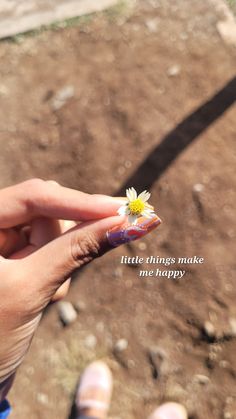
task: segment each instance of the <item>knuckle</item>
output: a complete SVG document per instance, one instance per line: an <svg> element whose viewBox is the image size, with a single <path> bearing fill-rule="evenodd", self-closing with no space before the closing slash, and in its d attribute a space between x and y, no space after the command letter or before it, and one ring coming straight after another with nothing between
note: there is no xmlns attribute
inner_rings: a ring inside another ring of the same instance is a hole
<svg viewBox="0 0 236 419"><path fill-rule="evenodd" d="M32 178L22 183L23 187L28 189L30 191L34 191L39 188L39 189L44 187L45 183L45 181L39 178Z"/></svg>
<svg viewBox="0 0 236 419"><path fill-rule="evenodd" d="M27 181L22 184L24 189L26 198L26 202L25 202L28 208L32 214L40 207L44 207L44 205L48 203L50 196L56 188L60 185L56 182L51 180L50 181L46 181L39 178L34 178Z"/></svg>
<svg viewBox="0 0 236 419"><path fill-rule="evenodd" d="M71 244L71 253L72 263L75 264L76 268L80 267L88 263L94 259L100 256L100 247L98 242L95 236L91 233L87 233L84 237L79 237L76 233L72 235Z"/></svg>
<svg viewBox="0 0 236 419"><path fill-rule="evenodd" d="M45 193L45 189L46 183L44 180L37 178L33 178L23 183L22 186L24 192L25 200L25 204L30 212L33 214L35 209L35 205L37 200L40 196L41 199Z"/></svg>
<svg viewBox="0 0 236 419"><path fill-rule="evenodd" d="M47 180L46 182L47 184L52 186L55 187L60 186L60 185L57 181L53 180L49 179L51 180Z"/></svg>

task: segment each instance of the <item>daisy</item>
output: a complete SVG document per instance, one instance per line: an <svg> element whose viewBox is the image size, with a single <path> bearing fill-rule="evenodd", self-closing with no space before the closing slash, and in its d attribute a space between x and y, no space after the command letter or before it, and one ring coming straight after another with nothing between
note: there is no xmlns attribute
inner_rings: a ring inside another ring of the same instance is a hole
<svg viewBox="0 0 236 419"><path fill-rule="evenodd" d="M141 193L138 196L136 190L132 187L126 190L126 203L124 200L124 205L121 206L118 210L118 214L121 215L127 215L128 217L128 222L131 224L136 224L137 219L141 216L143 216L147 218L152 218L152 217L154 213L153 207L150 206L147 202L151 195L150 193L146 191L146 190Z"/></svg>

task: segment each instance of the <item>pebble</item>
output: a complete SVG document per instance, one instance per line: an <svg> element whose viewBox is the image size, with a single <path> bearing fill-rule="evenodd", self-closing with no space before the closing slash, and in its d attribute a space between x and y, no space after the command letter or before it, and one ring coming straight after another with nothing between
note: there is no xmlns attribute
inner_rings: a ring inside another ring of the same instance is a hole
<svg viewBox="0 0 236 419"><path fill-rule="evenodd" d="M194 377L194 381L200 384L205 385L209 383L210 381L209 377L205 375L201 374L196 374Z"/></svg>
<svg viewBox="0 0 236 419"><path fill-rule="evenodd" d="M167 69L167 75L170 77L174 77L180 74L181 69L180 65L176 64L172 66Z"/></svg>
<svg viewBox="0 0 236 419"><path fill-rule="evenodd" d="M126 160L124 164L127 169L131 167L132 166L132 162L130 160Z"/></svg>
<svg viewBox="0 0 236 419"><path fill-rule="evenodd" d="M220 360L219 365L220 367L226 369L230 367L230 363L226 360Z"/></svg>
<svg viewBox="0 0 236 419"><path fill-rule="evenodd" d="M43 393L37 393L36 398L39 403L43 405L48 405L49 401L49 399L47 395Z"/></svg>
<svg viewBox="0 0 236 419"><path fill-rule="evenodd" d="M34 367L30 366L26 367L28 368L25 368L27 374L32 376L33 375L35 371Z"/></svg>
<svg viewBox="0 0 236 419"><path fill-rule="evenodd" d="M236 46L236 24L234 19L226 19L225 21L221 21L217 23L217 29L221 37L225 43L229 45Z"/></svg>
<svg viewBox="0 0 236 419"><path fill-rule="evenodd" d="M70 302L66 301L62 301L58 303L58 311L60 319L65 326L66 326L70 324L76 320L77 316L77 314L73 306Z"/></svg>
<svg viewBox="0 0 236 419"><path fill-rule="evenodd" d="M70 85L68 85L59 90L54 96L51 101L51 106L54 111L58 110L63 106L64 106L69 99L73 97L75 93L74 86Z"/></svg>
<svg viewBox="0 0 236 419"><path fill-rule="evenodd" d="M158 31L159 23L159 19L155 18L157 19L149 19L145 21L146 26L149 32L152 33L156 33Z"/></svg>
<svg viewBox="0 0 236 419"><path fill-rule="evenodd" d="M230 333L232 337L236 337L236 318L230 318L229 322L230 324Z"/></svg>
<svg viewBox="0 0 236 419"><path fill-rule="evenodd" d="M207 336L207 337L212 338L214 338L216 335L216 331L214 326L211 322L207 321L205 321L203 328L204 331Z"/></svg>
<svg viewBox="0 0 236 419"><path fill-rule="evenodd" d="M157 346L156 347L148 348L148 357L152 370L152 375L154 379L157 379L159 376L161 371L161 367L163 362L166 357L166 352L161 348Z"/></svg>
<svg viewBox="0 0 236 419"><path fill-rule="evenodd" d="M203 191L204 189L204 185L200 183L196 183L198 184L193 185L193 192L195 192L199 193Z"/></svg>
<svg viewBox="0 0 236 419"><path fill-rule="evenodd" d="M2 97L8 96L9 90L8 92L8 88L4 85L2 85L4 84L0 85L0 96L4 96Z"/></svg>
<svg viewBox="0 0 236 419"><path fill-rule="evenodd" d="M120 339L116 342L114 346L114 350L118 352L122 352L127 349L128 345L128 341L126 339L122 338L123 339Z"/></svg>
<svg viewBox="0 0 236 419"><path fill-rule="evenodd" d="M123 277L123 269L121 267L117 267L114 271L114 277L117 279L119 279Z"/></svg>
<svg viewBox="0 0 236 419"><path fill-rule="evenodd" d="M147 246L145 242L139 242L138 244L138 248L141 250L146 250L147 248Z"/></svg>
<svg viewBox="0 0 236 419"><path fill-rule="evenodd" d="M94 335L90 334L92 335L88 335L85 339L84 342L85 346L89 349L94 349L97 343L97 339Z"/></svg>
<svg viewBox="0 0 236 419"><path fill-rule="evenodd" d="M75 304L74 302L74 306L77 312L84 312L86 309L86 303L84 301L80 300L78 300L78 302L77 300Z"/></svg>

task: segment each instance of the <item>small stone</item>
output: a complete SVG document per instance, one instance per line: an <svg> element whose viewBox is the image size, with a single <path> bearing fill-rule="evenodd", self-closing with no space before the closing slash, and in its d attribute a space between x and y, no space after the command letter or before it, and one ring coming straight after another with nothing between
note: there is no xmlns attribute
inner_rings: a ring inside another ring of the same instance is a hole
<svg viewBox="0 0 236 419"><path fill-rule="evenodd" d="M114 271L114 277L117 279L119 279L123 277L123 269L121 267L117 267Z"/></svg>
<svg viewBox="0 0 236 419"><path fill-rule="evenodd" d="M66 86L59 90L52 99L51 102L51 106L54 111L58 110L63 106L64 106L69 99L73 97L75 93L74 88L74 86L68 85L70 86Z"/></svg>
<svg viewBox="0 0 236 419"><path fill-rule="evenodd" d="M34 367L30 366L29 366L26 368L25 369L27 373L27 374L32 376L33 375L35 371Z"/></svg>
<svg viewBox="0 0 236 419"><path fill-rule="evenodd" d="M76 320L77 316L77 314L73 306L70 302L66 301L62 301L58 303L58 311L60 319L65 326L66 326L70 324Z"/></svg>
<svg viewBox="0 0 236 419"><path fill-rule="evenodd" d="M94 349L97 343L97 338L95 336L91 334L92 335L89 335L86 337L84 342L86 347L89 349Z"/></svg>
<svg viewBox="0 0 236 419"><path fill-rule="evenodd" d="M146 250L147 248L147 246L145 242L139 242L138 244L138 248L141 250Z"/></svg>
<svg viewBox="0 0 236 419"><path fill-rule="evenodd" d="M193 192L195 192L199 193L203 191L204 189L204 185L199 183L198 183L194 185L193 186Z"/></svg>
<svg viewBox="0 0 236 419"><path fill-rule="evenodd" d="M166 352L161 348L157 346L156 347L148 348L147 354L150 365L151 366L152 376L155 380L159 378L160 375L163 362L165 360L166 356Z"/></svg>
<svg viewBox="0 0 236 419"><path fill-rule="evenodd" d="M43 405L48 405L49 401L49 399L47 395L43 393L37 393L36 398L39 403Z"/></svg>
<svg viewBox="0 0 236 419"><path fill-rule="evenodd" d="M167 69L167 75L170 77L174 77L180 74L181 69L180 65L176 64L172 66Z"/></svg>
<svg viewBox="0 0 236 419"><path fill-rule="evenodd" d="M126 160L124 164L127 169L131 167L132 166L132 162L130 160Z"/></svg>
<svg viewBox="0 0 236 419"><path fill-rule="evenodd" d="M114 346L114 350L118 352L122 352L127 349L128 345L128 341L126 339L122 338L123 339L120 339L116 342Z"/></svg>
<svg viewBox="0 0 236 419"><path fill-rule="evenodd" d="M226 360L220 360L219 365L220 367L226 369L230 367L230 363Z"/></svg>
<svg viewBox="0 0 236 419"><path fill-rule="evenodd" d="M216 26L219 33L224 42L229 45L236 46L236 24L234 19L226 19L226 20L218 22Z"/></svg>
<svg viewBox="0 0 236 419"><path fill-rule="evenodd" d="M236 318L230 318L229 322L230 324L230 333L232 337L236 337Z"/></svg>
<svg viewBox="0 0 236 419"><path fill-rule="evenodd" d="M213 338L216 336L216 333L214 325L211 322L207 321L204 324L203 329L208 338L212 339Z"/></svg>
<svg viewBox="0 0 236 419"><path fill-rule="evenodd" d="M9 93L8 88L6 86L2 84L1 86L0 84L0 96L4 97L8 95Z"/></svg>
<svg viewBox="0 0 236 419"><path fill-rule="evenodd" d="M212 361L212 362L217 360L217 354L213 352L210 352L209 355L209 360Z"/></svg>
<svg viewBox="0 0 236 419"><path fill-rule="evenodd" d="M209 383L210 381L209 377L205 375L201 374L196 374L194 377L194 381L202 385L205 385Z"/></svg>
<svg viewBox="0 0 236 419"><path fill-rule="evenodd" d="M150 33L156 33L158 30L159 23L159 19L155 18L156 19L150 19L146 20L146 22L145 23L147 28Z"/></svg>
<svg viewBox="0 0 236 419"><path fill-rule="evenodd" d="M80 313L80 312L84 312L86 309L86 305L84 301L80 300L78 300L75 304L74 302L74 306L76 310L76 311Z"/></svg>

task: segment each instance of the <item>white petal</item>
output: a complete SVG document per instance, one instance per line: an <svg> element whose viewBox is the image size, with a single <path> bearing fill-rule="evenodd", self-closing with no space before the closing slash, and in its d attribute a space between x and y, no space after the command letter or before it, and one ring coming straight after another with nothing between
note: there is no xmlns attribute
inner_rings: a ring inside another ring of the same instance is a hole
<svg viewBox="0 0 236 419"><path fill-rule="evenodd" d="M138 217L135 215L129 215L128 218L128 223L132 224L136 224L135 223Z"/></svg>
<svg viewBox="0 0 236 419"><path fill-rule="evenodd" d="M144 202L148 201L151 195L150 193L145 190L144 192L143 190L143 192L139 194L138 198L142 200Z"/></svg>
<svg viewBox="0 0 236 419"><path fill-rule="evenodd" d="M137 194L136 190L132 187L126 190L127 199L128 197L129 201L133 201L133 200L137 199Z"/></svg>
<svg viewBox="0 0 236 419"><path fill-rule="evenodd" d="M127 189L126 190L126 195L128 199L129 202L132 201L132 192L131 188Z"/></svg>
<svg viewBox="0 0 236 419"><path fill-rule="evenodd" d="M131 189L132 189L133 200L137 199L137 194L136 190L132 187Z"/></svg>
<svg viewBox="0 0 236 419"><path fill-rule="evenodd" d="M150 207L145 205L144 211L145 211L149 213L155 213L154 208L151 207L150 209Z"/></svg>
<svg viewBox="0 0 236 419"><path fill-rule="evenodd" d="M147 218L152 218L154 214L154 211L146 209L142 211L142 216L143 216Z"/></svg>

